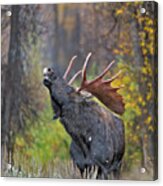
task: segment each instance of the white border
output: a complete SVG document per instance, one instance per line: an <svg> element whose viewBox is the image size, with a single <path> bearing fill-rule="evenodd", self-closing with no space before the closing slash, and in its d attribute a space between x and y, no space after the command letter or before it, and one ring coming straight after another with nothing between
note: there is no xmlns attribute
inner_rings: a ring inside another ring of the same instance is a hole
<svg viewBox="0 0 163 186"><path fill-rule="evenodd" d="M163 144L163 115L161 111L163 112L163 105L160 103L163 103L163 56L163 52L161 54L161 50L163 51L163 45L162 47L163 39L163 22L161 18L163 18L163 1L161 0L156 0L159 4L159 180L155 181L156 182L148 181L143 182L141 181L103 181L83 180L67 180L45 179L39 178L41 179L32 178L34 179L20 178L0 178L0 185L10 186L16 186L14 185L20 186L24 185L28 186L30 183L30 186L35 186L40 185L38 186L47 185L57 185L64 186L62 185L70 186L74 186L93 185L91 186L100 185L109 185L107 184L119 185L123 186L128 185L138 185L136 184L143 185L151 185L155 184L159 185L163 185L163 180L162 176L163 168L163 148L160 147L162 146L161 141ZM49 1L41 0L1 0L0 4L2 5L7 4L35 4L39 3L44 4L49 3L57 3L80 2L78 3L87 2L120 2L117 0L113 0L109 1L103 0L84 0L80 1L72 0L63 0L65 1L59 0L47 0ZM121 0L120 0L121 2L125 0Z"/></svg>

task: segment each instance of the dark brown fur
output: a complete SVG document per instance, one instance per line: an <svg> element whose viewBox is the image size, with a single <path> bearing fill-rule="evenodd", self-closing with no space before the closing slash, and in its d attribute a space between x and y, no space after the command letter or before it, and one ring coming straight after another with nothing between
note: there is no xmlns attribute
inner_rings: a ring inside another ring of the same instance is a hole
<svg viewBox="0 0 163 186"><path fill-rule="evenodd" d="M108 174L113 172L117 179L118 178L125 147L124 132L124 126L122 120L116 116L107 109L101 106L96 102L91 100L84 97L79 93L77 93L72 87L68 86L64 80L56 75L54 71L51 72L53 73L49 73L44 81L45 86L47 86L50 92L50 94L54 111L60 119L61 122L71 137L72 141L70 149L71 156L74 162L80 170L82 175L86 169L89 174L89 170L94 166L98 167L97 175L94 177L97 179L108 179Z"/></svg>

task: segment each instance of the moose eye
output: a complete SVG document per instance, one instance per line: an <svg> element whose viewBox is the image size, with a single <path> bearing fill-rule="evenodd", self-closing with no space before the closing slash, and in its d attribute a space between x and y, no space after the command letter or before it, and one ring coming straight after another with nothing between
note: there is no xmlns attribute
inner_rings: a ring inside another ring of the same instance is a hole
<svg viewBox="0 0 163 186"><path fill-rule="evenodd" d="M49 68L46 70L49 72L51 72L51 69Z"/></svg>

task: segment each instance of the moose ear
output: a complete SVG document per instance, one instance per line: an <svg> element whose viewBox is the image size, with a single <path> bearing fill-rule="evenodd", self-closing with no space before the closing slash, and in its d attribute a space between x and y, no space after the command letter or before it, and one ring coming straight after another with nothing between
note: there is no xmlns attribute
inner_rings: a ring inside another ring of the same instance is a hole
<svg viewBox="0 0 163 186"><path fill-rule="evenodd" d="M74 92L74 88L69 86L68 87L67 85L65 90L67 94L70 94Z"/></svg>

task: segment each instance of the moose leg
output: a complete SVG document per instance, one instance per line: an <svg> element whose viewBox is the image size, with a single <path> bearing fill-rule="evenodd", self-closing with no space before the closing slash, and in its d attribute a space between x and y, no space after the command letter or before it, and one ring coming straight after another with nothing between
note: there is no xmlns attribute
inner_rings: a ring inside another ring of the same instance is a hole
<svg viewBox="0 0 163 186"><path fill-rule="evenodd" d="M97 179L98 173L98 169L100 168L96 165L92 165L94 166L91 166L91 169L89 175L90 173L90 178L93 179Z"/></svg>
<svg viewBox="0 0 163 186"><path fill-rule="evenodd" d="M105 175L101 168L98 169L97 179L101 180L105 180L108 179L108 176Z"/></svg>
<svg viewBox="0 0 163 186"><path fill-rule="evenodd" d="M115 180L119 180L120 178L120 169L116 169L118 170L114 170L113 173L113 179Z"/></svg>
<svg viewBox="0 0 163 186"><path fill-rule="evenodd" d="M117 168L113 170L112 174L113 172L113 179L118 180L120 179L121 167L121 162L119 162L119 164Z"/></svg>

